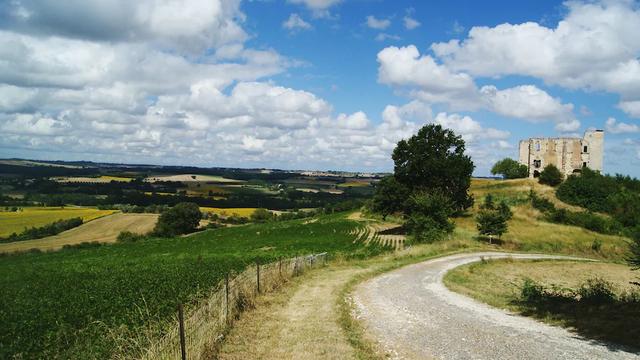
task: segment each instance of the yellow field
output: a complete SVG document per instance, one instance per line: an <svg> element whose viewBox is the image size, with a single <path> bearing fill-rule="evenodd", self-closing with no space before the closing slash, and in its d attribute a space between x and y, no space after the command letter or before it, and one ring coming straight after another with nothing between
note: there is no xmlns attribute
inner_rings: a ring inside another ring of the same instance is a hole
<svg viewBox="0 0 640 360"><path fill-rule="evenodd" d="M44 226L58 220L80 217L86 222L107 215L113 214L116 210L99 210L95 208L65 207L27 207L17 212L0 212L0 237L4 237L16 233L20 233L26 228Z"/></svg>
<svg viewBox="0 0 640 360"><path fill-rule="evenodd" d="M365 187L370 185L370 182L366 181L350 181L340 184L338 184L338 187Z"/></svg>
<svg viewBox="0 0 640 360"><path fill-rule="evenodd" d="M159 215L155 214L128 214L118 213L109 216L105 216L59 234L54 236L38 239L22 241L0 244L0 252L6 252L23 251L35 248L43 250L55 250L60 248L65 245L78 244L84 242L115 242L120 231L129 231L142 234L146 233L152 230L156 222Z"/></svg>
<svg viewBox="0 0 640 360"><path fill-rule="evenodd" d="M234 214L241 217L249 217L255 212L256 208L222 208L204 207L200 207L201 212L208 212L217 214L221 216L230 216Z"/></svg>
<svg viewBox="0 0 640 360"><path fill-rule="evenodd" d="M133 180L133 178L112 176L102 176L98 177L65 177L53 178L55 181L63 183L108 183L112 181L123 182L129 182Z"/></svg>

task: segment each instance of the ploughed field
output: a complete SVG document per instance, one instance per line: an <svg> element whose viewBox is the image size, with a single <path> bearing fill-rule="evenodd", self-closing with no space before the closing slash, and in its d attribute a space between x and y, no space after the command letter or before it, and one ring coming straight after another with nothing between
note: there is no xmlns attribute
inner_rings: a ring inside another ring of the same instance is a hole
<svg viewBox="0 0 640 360"><path fill-rule="evenodd" d="M327 251L331 254L340 254L357 257L370 255L383 251L379 246L365 246L356 240L352 230L360 225L339 214L321 217L315 222L296 220L210 230L183 238L142 240L134 243L118 243L107 245L83 245L49 253L27 253L2 256L0 263L0 271L3 275L0 281L0 322L5 327L0 334L0 358L24 357L29 358L105 358L115 355L119 345L132 343L133 338L172 316L178 303L185 303L201 297L229 271L238 271L254 261L268 262L284 257Z"/></svg>

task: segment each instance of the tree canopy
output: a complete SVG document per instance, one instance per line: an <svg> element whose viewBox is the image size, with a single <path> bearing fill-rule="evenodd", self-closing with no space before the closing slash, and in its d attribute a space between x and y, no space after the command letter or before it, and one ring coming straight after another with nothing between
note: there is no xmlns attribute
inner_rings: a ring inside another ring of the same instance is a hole
<svg viewBox="0 0 640 360"><path fill-rule="evenodd" d="M462 211L473 205L473 199L468 192L474 165L470 157L465 154L465 143L461 136L457 136L451 129L444 129L441 125L429 124L419 130L417 134L406 140L401 140L393 151L392 158L394 162L394 175L397 181L405 186L413 193L438 189L452 201L453 207L456 211Z"/></svg>
<svg viewBox="0 0 640 360"><path fill-rule="evenodd" d="M492 167L491 172L494 175L501 175L505 179L509 179L524 178L528 177L528 167L510 158L506 158L499 161Z"/></svg>
<svg viewBox="0 0 640 360"><path fill-rule="evenodd" d="M192 232L196 230L202 217L202 214L197 204L188 202L182 202L184 203L179 203L163 212L160 216L153 231L154 236L171 237Z"/></svg>

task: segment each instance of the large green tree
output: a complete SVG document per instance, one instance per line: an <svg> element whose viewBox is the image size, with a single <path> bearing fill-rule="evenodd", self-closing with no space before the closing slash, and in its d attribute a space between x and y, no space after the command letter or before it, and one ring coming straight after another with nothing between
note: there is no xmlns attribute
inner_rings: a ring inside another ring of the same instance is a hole
<svg viewBox="0 0 640 360"><path fill-rule="evenodd" d="M520 163L510 158L506 158L499 161L492 167L491 172L494 175L501 175L505 179L509 179L524 178L528 177L528 170L527 166Z"/></svg>
<svg viewBox="0 0 640 360"><path fill-rule="evenodd" d="M184 203L179 203L163 212L160 216L156 224L152 234L156 236L167 237L172 237L177 235L189 233L195 231L198 226L201 219L202 215L197 204L188 202L182 202Z"/></svg>
<svg viewBox="0 0 640 360"><path fill-rule="evenodd" d="M372 202L372 210L383 215L383 218L391 214L404 211L406 203L410 195L410 191L408 187L398 182L395 177L392 175L384 178L376 184L376 190Z"/></svg>
<svg viewBox="0 0 640 360"><path fill-rule="evenodd" d="M465 154L465 143L461 136L457 136L451 129L444 129L441 125L429 124L420 129L417 134L406 140L401 140L393 151L392 158L395 164L394 169L394 175L397 181L407 187L411 193L428 192L438 189L451 200L454 210L461 211L473 205L473 199L468 192L474 165L470 157Z"/></svg>

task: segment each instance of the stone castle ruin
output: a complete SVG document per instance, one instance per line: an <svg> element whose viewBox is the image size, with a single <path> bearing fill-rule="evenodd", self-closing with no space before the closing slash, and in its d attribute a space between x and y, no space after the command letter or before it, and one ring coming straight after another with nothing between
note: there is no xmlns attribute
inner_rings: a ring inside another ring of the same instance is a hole
<svg viewBox="0 0 640 360"><path fill-rule="evenodd" d="M604 136L604 130L594 130L585 132L583 138L531 138L527 140L521 140L519 144L519 162L524 165L528 166L530 178L538 177L540 173L547 165L552 164L556 166L566 177L572 174L579 173L584 166L597 171L601 172L603 168L603 156L604 150L603 146Z"/></svg>

